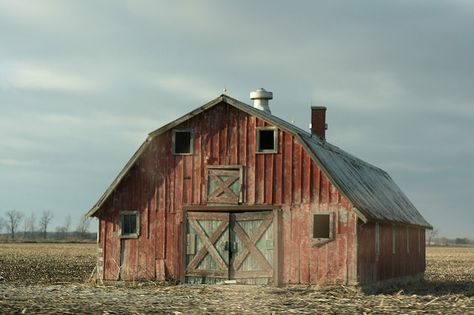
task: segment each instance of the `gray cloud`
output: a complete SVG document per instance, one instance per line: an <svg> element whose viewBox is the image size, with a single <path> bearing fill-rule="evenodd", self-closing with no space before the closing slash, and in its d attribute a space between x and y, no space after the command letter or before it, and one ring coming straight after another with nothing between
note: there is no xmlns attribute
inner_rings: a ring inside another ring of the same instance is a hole
<svg viewBox="0 0 474 315"><path fill-rule="evenodd" d="M474 7L470 1L398 1L394 2L362 1L323 1L221 2L122 1L118 2L44 1L40 3L0 1L0 194L0 212L13 208L26 212L50 209L55 213L55 224L61 224L68 213L78 217L94 203L149 132L219 95L225 86L231 96L247 102L249 91L262 86L275 92L271 105L273 113L307 129L310 104L328 106L329 141L366 160L387 170L431 223L448 236L474 236L470 222L474 222L474 214L469 207L470 195L474 186L474 142L469 138L474 132L474 79L473 40L469 32L474 26Z"/></svg>

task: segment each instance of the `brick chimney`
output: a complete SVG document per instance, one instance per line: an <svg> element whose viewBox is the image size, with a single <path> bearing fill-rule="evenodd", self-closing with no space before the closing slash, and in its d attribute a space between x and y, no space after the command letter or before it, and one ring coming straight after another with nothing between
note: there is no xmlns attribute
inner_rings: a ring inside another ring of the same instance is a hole
<svg viewBox="0 0 474 315"><path fill-rule="evenodd" d="M323 106L312 106L311 109L311 125L310 123L311 134L319 137L324 140L325 138L325 131L327 130L326 117L326 112L327 108Z"/></svg>

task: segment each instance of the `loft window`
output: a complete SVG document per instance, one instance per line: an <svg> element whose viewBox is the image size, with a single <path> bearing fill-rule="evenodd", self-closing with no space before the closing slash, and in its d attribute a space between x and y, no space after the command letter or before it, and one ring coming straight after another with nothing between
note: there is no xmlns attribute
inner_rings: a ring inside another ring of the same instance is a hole
<svg viewBox="0 0 474 315"><path fill-rule="evenodd" d="M139 233L139 221L138 212L136 211L123 211L120 215L120 221L121 237L126 238L134 238L138 237Z"/></svg>
<svg viewBox="0 0 474 315"><path fill-rule="evenodd" d="M277 129L273 127L258 127L257 130L256 138L257 142L257 153L276 153L277 151Z"/></svg>
<svg viewBox="0 0 474 315"><path fill-rule="evenodd" d="M313 224L312 235L313 239L332 239L333 237L332 219L332 215L329 213L325 213L327 214L313 214Z"/></svg>
<svg viewBox="0 0 474 315"><path fill-rule="evenodd" d="M192 146L193 142L192 135L192 130L188 129L186 130L173 130L172 138L173 148L173 154L177 155L181 155L192 154Z"/></svg>

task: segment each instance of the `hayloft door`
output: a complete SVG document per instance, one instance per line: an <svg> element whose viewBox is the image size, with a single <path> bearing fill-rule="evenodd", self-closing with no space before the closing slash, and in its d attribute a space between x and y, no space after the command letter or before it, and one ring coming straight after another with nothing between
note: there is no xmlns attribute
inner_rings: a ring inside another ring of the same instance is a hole
<svg viewBox="0 0 474 315"><path fill-rule="evenodd" d="M232 213L226 212L188 212L186 243L186 283L211 283L220 282L224 280L233 279L240 283L265 284L272 282L274 253L273 226L273 212L269 211Z"/></svg>

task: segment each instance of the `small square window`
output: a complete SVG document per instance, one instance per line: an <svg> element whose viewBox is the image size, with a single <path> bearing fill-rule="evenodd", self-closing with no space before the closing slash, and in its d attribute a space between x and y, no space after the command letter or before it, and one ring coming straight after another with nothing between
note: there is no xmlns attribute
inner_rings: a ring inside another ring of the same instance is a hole
<svg viewBox="0 0 474 315"><path fill-rule="evenodd" d="M257 153L276 153L277 151L277 129L272 127L260 127L262 128L257 128Z"/></svg>
<svg viewBox="0 0 474 315"><path fill-rule="evenodd" d="M173 146L173 154L177 155L181 155L192 154L192 145L193 141L192 136L192 131L190 130L173 130L173 140L172 138Z"/></svg>
<svg viewBox="0 0 474 315"><path fill-rule="evenodd" d="M121 237L127 238L128 237L138 237L139 233L139 220L137 211L125 211L120 213L120 226L121 234L120 232Z"/></svg>
<svg viewBox="0 0 474 315"><path fill-rule="evenodd" d="M332 239L332 218L331 214L313 214L313 239Z"/></svg>

